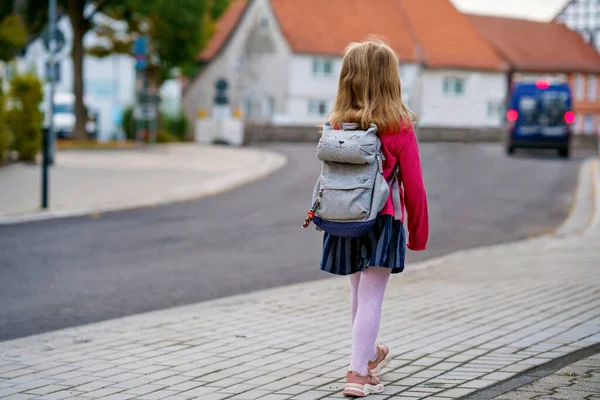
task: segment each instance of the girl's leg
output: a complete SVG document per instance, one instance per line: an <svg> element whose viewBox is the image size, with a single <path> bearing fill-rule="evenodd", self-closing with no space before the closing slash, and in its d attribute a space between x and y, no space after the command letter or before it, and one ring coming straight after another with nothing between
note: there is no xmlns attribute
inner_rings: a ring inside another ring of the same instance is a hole
<svg viewBox="0 0 600 400"><path fill-rule="evenodd" d="M358 307L358 291L361 273L362 272L358 272L350 275L349 276L351 287L351 321L353 327Z"/></svg>
<svg viewBox="0 0 600 400"><path fill-rule="evenodd" d="M381 315L382 303L386 286L391 273L391 268L370 267L361 273L360 282L358 289L358 308L353 327L352 344L352 353L350 365L350 370L358 373L364 375L368 373L368 362L376 357L377 351L375 345L379 329Z"/></svg>

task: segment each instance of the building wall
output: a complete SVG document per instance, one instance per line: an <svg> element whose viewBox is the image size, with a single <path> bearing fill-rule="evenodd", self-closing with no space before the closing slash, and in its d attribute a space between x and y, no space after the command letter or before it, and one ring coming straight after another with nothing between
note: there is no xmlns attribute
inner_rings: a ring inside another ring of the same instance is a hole
<svg viewBox="0 0 600 400"><path fill-rule="evenodd" d="M238 108L242 109L246 120L261 122L270 121L278 115L285 114L288 91L288 75L290 55L290 49L280 31L276 20L267 0L257 0L250 3L235 32L223 49L189 85L183 96L183 105L185 113L190 121L195 121L199 110L204 108L211 116L216 93L215 84L218 79L224 78L230 83L228 97L232 109Z"/></svg>
<svg viewBox="0 0 600 400"><path fill-rule="evenodd" d="M575 134L590 135L600 135L600 74L569 74L569 82L572 90L574 109L576 115Z"/></svg>
<svg viewBox="0 0 600 400"><path fill-rule="evenodd" d="M438 126L471 128L476 127L500 127L504 117L504 103L507 90L507 83L505 74L500 72L491 72L456 70L438 69L434 70L424 70L422 75L420 125L427 127ZM462 91L458 92L455 85L456 80L462 81Z"/></svg>
<svg viewBox="0 0 600 400"><path fill-rule="evenodd" d="M600 52L600 3L596 0L576 0L570 2L562 12L557 16L556 20L566 24L569 28L578 32L583 36L586 41L594 44Z"/></svg>
<svg viewBox="0 0 600 400"><path fill-rule="evenodd" d="M287 113L275 122L280 125L313 125L323 122L329 113L335 101L342 62L342 57L326 57L318 55L294 54L291 61L289 79L289 95L287 103ZM400 63L399 70L403 87L403 102L417 113L418 104L413 104L413 96L416 91L415 86L419 79L419 67L415 64ZM315 61L318 65L324 61L331 64L331 73L325 75L319 68L315 68Z"/></svg>

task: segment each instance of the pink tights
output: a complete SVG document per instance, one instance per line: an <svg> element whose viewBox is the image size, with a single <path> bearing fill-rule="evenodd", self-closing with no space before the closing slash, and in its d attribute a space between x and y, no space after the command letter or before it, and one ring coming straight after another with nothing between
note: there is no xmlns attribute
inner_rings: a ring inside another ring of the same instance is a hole
<svg viewBox="0 0 600 400"><path fill-rule="evenodd" d="M358 373L364 376L368 371L368 361L375 359L377 350L375 345L379 329L383 299L386 286L391 273L391 268L369 267L364 271L350 275L351 289L351 314L353 331L352 332L352 352L350 366L350 370Z"/></svg>

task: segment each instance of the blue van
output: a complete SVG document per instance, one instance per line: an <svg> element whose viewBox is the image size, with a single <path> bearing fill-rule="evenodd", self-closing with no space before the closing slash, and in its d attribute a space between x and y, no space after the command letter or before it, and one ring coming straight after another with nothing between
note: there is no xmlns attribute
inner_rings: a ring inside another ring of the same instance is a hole
<svg viewBox="0 0 600 400"><path fill-rule="evenodd" d="M506 114L506 118L509 124L507 146L507 154L513 154L519 148L556 149L561 157L569 157L570 147L571 130L575 120L575 115L572 109L572 99L570 87L567 83L552 83L541 80L533 83L517 83L514 87L509 102L509 108Z"/></svg>

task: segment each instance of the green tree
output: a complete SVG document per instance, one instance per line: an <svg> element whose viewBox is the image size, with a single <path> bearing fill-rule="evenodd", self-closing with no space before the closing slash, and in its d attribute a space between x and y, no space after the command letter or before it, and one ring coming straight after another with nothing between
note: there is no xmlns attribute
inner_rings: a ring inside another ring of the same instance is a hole
<svg viewBox="0 0 600 400"><path fill-rule="evenodd" d="M123 0L119 5L107 8L107 15L114 19L128 22L127 36L108 25L98 26L97 33L108 40L109 46L100 46L90 49L91 53L100 57L115 53L131 54L133 37L144 34L149 38L149 47L151 54L148 71L151 80L158 86L171 77L174 70L187 71L196 66L196 58L214 31L214 20L219 17L229 4L231 0Z"/></svg>
<svg viewBox="0 0 600 400"><path fill-rule="evenodd" d="M57 0L58 10L68 16L73 30L72 48L73 66L73 90L75 97L75 109L76 121L74 133L75 138L85 140L87 136L85 127L87 119L83 98L85 90L83 76L83 58L85 54L83 40L86 33L95 28L94 19L95 15L111 5L118 4L121 0ZM33 36L40 33L47 25L48 19L48 0L23 0L25 4L21 11L26 22L28 33Z"/></svg>
<svg viewBox="0 0 600 400"><path fill-rule="evenodd" d="M23 48L27 41L27 33L25 25L21 17L16 12L13 1L8 1L4 0L0 6L0 61L9 61L13 59L17 51Z"/></svg>

